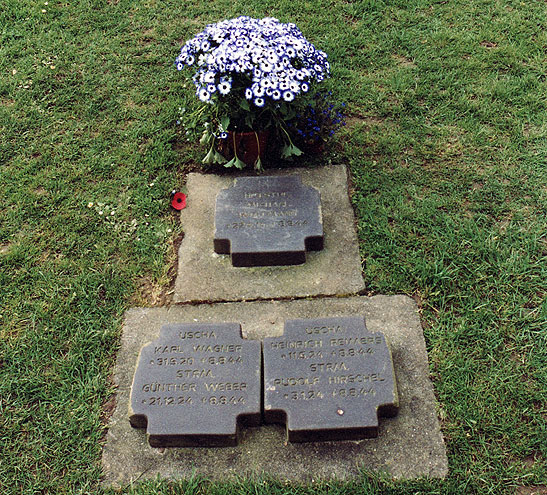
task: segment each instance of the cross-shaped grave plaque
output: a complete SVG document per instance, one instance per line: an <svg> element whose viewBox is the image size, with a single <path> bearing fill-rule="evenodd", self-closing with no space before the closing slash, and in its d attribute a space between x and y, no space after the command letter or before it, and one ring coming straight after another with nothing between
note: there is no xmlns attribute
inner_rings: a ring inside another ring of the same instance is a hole
<svg viewBox="0 0 547 495"><path fill-rule="evenodd" d="M241 339L241 326L236 323L208 324L192 324L172 324L163 326L157 339L141 349L131 391L130 422L133 427L147 428L150 445L154 447L209 446L237 445L240 424L255 426L261 423L261 344L257 341Z"/></svg>
<svg viewBox="0 0 547 495"><path fill-rule="evenodd" d="M232 265L240 267L301 264L305 262L307 250L323 250L323 230L320 194L315 188L303 185L299 175L286 176L248 177L236 178L234 186L220 191L216 199L214 249L217 254L231 254Z"/></svg>
<svg viewBox="0 0 547 495"><path fill-rule="evenodd" d="M378 436L378 416L393 417L398 411L397 391L390 350L382 333L372 333L367 330L363 317L340 317L334 318L291 320L286 322L283 337L266 338L263 345L264 361L264 421L286 423L288 440L294 442L329 440L357 439Z"/></svg>

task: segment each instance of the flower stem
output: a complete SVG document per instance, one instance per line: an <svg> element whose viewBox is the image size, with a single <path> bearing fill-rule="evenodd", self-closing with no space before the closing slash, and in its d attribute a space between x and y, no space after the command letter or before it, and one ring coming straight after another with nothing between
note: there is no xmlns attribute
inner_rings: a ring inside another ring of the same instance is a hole
<svg viewBox="0 0 547 495"><path fill-rule="evenodd" d="M235 136L235 132L232 132L233 144L234 149L234 153L235 157L239 160L239 158L237 154L237 149Z"/></svg>
<svg viewBox="0 0 547 495"><path fill-rule="evenodd" d="M286 135L288 139L290 145L293 146L294 146L294 143L293 143L289 133L288 132L283 125L280 125L280 127Z"/></svg>
<svg viewBox="0 0 547 495"><path fill-rule="evenodd" d="M258 133L256 131L252 131L255 133L257 143L257 147L258 159L260 158L261 154L260 143Z"/></svg>

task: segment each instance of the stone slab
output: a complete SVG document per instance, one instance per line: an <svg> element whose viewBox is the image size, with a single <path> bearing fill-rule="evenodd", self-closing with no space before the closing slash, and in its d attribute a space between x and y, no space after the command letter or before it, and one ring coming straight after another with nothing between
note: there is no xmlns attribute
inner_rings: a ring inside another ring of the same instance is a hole
<svg viewBox="0 0 547 495"><path fill-rule="evenodd" d="M150 445L154 447L175 447L192 446L196 447L237 445L241 424L258 426L261 422L261 345L259 341L250 341L241 339L241 326L236 323L209 324L192 323L163 325L158 338L141 349L131 389L129 420L133 427L146 428Z"/></svg>
<svg viewBox="0 0 547 495"><path fill-rule="evenodd" d="M116 389L116 405L107 430L102 460L105 484L119 486L140 479L161 476L169 478L189 478L195 472L213 479L224 479L260 473L265 473L277 479L307 482L320 479L346 479L359 476L362 468L387 472L395 478L405 479L423 476L444 477L447 473L447 458L435 408L435 401L422 330L414 301L406 296L376 296L284 301L270 301L172 306L168 308L150 308L132 309L127 312L114 374ZM220 448L174 448L160 449L150 447L143 431L131 427L127 417L131 382L140 349L144 343L156 339L163 324L198 321L214 323L236 321L241 323L243 337L251 339L281 336L287 319L364 315L370 332L382 331L390 342L399 395L399 415L381 421L377 438L355 441L297 443L285 444L285 428L280 425L267 425L242 429L239 446Z"/></svg>
<svg viewBox="0 0 547 495"><path fill-rule="evenodd" d="M214 251L218 254L231 254L232 266L241 267L292 265L303 264L306 260L306 251L323 249L324 242L320 194L315 188L303 185L299 175L242 177L236 179L231 187L221 190L216 198L214 245Z"/></svg>
<svg viewBox="0 0 547 495"><path fill-rule="evenodd" d="M264 421L286 424L288 441L299 442L330 440L356 440L378 436L378 417L394 417L398 410L398 398L391 354L384 334L379 332L374 333L367 331L364 316L286 320L283 337L264 338L263 350L264 362Z"/></svg>
<svg viewBox="0 0 547 495"><path fill-rule="evenodd" d="M181 220L184 236L179 251L179 265L173 297L174 303L230 301L328 295L349 295L356 294L365 289L361 271L361 261L355 228L354 214L349 199L346 166L339 165L314 168L302 168L267 171L272 175L301 175L303 184L316 188L320 191L324 234L324 250L309 252L303 265L242 268L232 266L229 256L215 253L213 246L215 200L221 189L226 189L233 183L234 175L227 176L207 175L195 173L189 174L187 180L187 207L181 211Z"/></svg>

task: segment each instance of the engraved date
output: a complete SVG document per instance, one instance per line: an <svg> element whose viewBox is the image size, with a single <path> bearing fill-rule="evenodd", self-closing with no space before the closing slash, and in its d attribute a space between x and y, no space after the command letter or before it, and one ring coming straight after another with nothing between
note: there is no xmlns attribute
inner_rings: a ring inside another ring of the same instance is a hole
<svg viewBox="0 0 547 495"><path fill-rule="evenodd" d="M213 405L226 405L245 404L245 396L228 396L222 395L220 396L216 396L202 397L201 401L208 404Z"/></svg>
<svg viewBox="0 0 547 495"><path fill-rule="evenodd" d="M171 396L166 396L162 397L149 397L146 399L142 399L141 403L151 406L173 406L178 405L193 404L193 399L189 396L177 396L179 397Z"/></svg>
<svg viewBox="0 0 547 495"><path fill-rule="evenodd" d="M284 398L288 400L297 401L303 401L322 399L324 398L324 394L320 391L308 390L306 391L292 391L284 394Z"/></svg>

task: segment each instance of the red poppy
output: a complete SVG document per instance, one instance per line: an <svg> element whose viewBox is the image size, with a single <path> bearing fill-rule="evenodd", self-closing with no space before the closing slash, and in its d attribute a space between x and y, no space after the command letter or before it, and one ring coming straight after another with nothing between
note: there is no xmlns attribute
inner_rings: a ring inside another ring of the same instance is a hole
<svg viewBox="0 0 547 495"><path fill-rule="evenodd" d="M186 207L186 196L184 193L180 192L175 192L172 196L171 206L175 209L177 210L181 210Z"/></svg>

